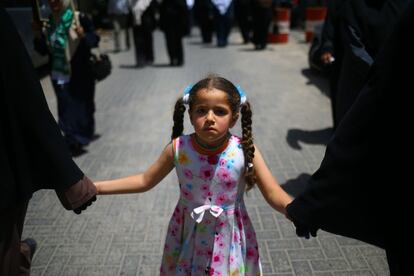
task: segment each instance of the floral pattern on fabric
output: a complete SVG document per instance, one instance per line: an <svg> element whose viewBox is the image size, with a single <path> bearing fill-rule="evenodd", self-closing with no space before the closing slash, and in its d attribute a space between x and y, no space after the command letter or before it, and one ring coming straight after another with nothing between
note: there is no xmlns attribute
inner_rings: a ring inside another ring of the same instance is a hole
<svg viewBox="0 0 414 276"><path fill-rule="evenodd" d="M258 245L255 232L246 210L243 198L245 187L244 176L244 157L238 136L230 136L228 146L221 152L210 155L199 153L192 144L192 139L190 135L184 135L174 140L174 152L176 172L179 180L180 197L171 218L168 228L160 271L160 275L209 275L213 276L240 275L261 275L261 267L259 257Z"/></svg>

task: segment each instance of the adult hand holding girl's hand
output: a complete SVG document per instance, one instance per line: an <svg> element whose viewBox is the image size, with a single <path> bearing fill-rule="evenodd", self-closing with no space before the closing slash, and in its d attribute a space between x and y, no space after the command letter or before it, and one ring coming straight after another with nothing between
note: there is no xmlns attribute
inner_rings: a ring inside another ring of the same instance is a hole
<svg viewBox="0 0 414 276"><path fill-rule="evenodd" d="M95 186L87 176L84 176L83 178L73 185L64 191L56 190L57 195L65 209L69 210L73 210L77 214L79 214L89 206L96 200L97 191Z"/></svg>
<svg viewBox="0 0 414 276"><path fill-rule="evenodd" d="M296 229L296 233L298 237L304 237L305 239L309 239L312 235L312 237L316 237L317 235L317 230L319 229L306 225L292 217L289 213L289 203L286 207L286 212L285 214L286 218L293 222L294 225Z"/></svg>

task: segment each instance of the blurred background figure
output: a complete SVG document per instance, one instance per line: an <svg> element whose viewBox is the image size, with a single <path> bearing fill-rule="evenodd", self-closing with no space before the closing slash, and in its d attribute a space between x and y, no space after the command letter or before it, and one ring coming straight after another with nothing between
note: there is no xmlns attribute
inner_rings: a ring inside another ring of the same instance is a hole
<svg viewBox="0 0 414 276"><path fill-rule="evenodd" d="M184 51L182 39L188 32L189 16L189 12L187 6L186 0L162 0L160 7L160 28L164 33L166 42L167 50L170 61L170 66L182 66L184 63Z"/></svg>
<svg viewBox="0 0 414 276"><path fill-rule="evenodd" d="M341 61L341 67L336 90L335 116L334 116L337 126L352 105L364 84L369 71L379 51L390 34L399 15L410 0L347 0L342 4L341 11L341 29L340 33L341 37L341 43L343 51L343 57Z"/></svg>
<svg viewBox="0 0 414 276"><path fill-rule="evenodd" d="M242 36L243 42L245 44L249 43L251 41L252 21L250 0L234 0L234 7L235 17Z"/></svg>
<svg viewBox="0 0 414 276"><path fill-rule="evenodd" d="M211 0L195 0L195 2L193 10L194 18L197 24L200 29L202 40L203 43L207 44L212 43L212 41L214 30L214 21L213 8Z"/></svg>
<svg viewBox="0 0 414 276"><path fill-rule="evenodd" d="M338 123L335 117L336 109L335 110L336 100L337 88L343 56L343 45L341 42L341 8L343 8L344 4L347 0L332 0L327 2L327 15L323 27L321 35L320 58L323 64L330 67L329 74L330 87L329 97L330 95L332 113L333 129L335 129Z"/></svg>
<svg viewBox="0 0 414 276"><path fill-rule="evenodd" d="M58 110L58 123L65 136L65 139L71 151L74 156L84 153L83 147L87 145L93 140L97 138L95 134L95 122L94 118L95 106L94 100L95 90L95 81L92 70L91 59L91 47L97 47L100 39L96 34L92 22L85 14L73 11L73 3L69 0L48 0L51 11L48 24L44 26L42 22L34 20L33 25L33 29L35 36L35 48L40 54L45 55L49 54L51 62L51 78L57 100ZM71 46L69 34L71 27L77 35L77 46Z"/></svg>
<svg viewBox="0 0 414 276"><path fill-rule="evenodd" d="M253 36L252 41L256 50L264 50L267 45L267 39L269 28L272 18L272 9L273 5L272 0L252 0L252 16L253 32Z"/></svg>
<svg viewBox="0 0 414 276"><path fill-rule="evenodd" d="M213 6L215 29L217 40L217 47L226 47L228 43L228 39L233 23L234 12L233 9L234 9L233 5L232 0L212 0Z"/></svg>
<svg viewBox="0 0 414 276"><path fill-rule="evenodd" d="M120 36L122 28L124 30L125 40L125 50L129 50L130 46L129 26L130 22L130 11L129 0L108 0L108 11L107 9L108 14L111 18L113 25L114 52L118 52L121 51Z"/></svg>
<svg viewBox="0 0 414 276"><path fill-rule="evenodd" d="M132 0L131 3L133 18L133 34L135 50L136 67L139 68L149 65L153 64L154 60L153 32L156 27L156 18L155 18L157 7L157 1L153 0Z"/></svg>

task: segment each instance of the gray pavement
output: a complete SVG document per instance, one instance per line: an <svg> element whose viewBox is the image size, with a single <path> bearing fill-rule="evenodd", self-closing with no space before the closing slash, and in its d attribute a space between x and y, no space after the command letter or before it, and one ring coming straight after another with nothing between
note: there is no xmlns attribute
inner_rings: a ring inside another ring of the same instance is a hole
<svg viewBox="0 0 414 276"><path fill-rule="evenodd" d="M201 45L199 37L194 29L194 35L185 40L185 67L173 68L165 66L168 62L163 35L155 31L155 66L138 69L128 68L135 63L133 51L111 54L114 67L111 76L97 85L96 98L96 118L97 132L103 136L87 148L88 153L76 158L76 162L91 179L98 180L119 177L139 172L152 163L169 140L172 123L172 114L174 102L188 84L195 82L210 72L218 73L244 88L253 106L253 127L255 142L261 150L272 171L281 184L293 191L303 184L302 179L313 172L319 166L326 145L312 141L308 143L287 141L287 133L306 133L325 129L331 126L329 99L325 95L327 87L326 80L308 73L306 52L309 46L303 42L305 34L293 31L287 45L270 45L268 50L259 52L251 51L252 45L242 45L239 33L232 33L229 46L224 49ZM41 191L36 193L30 203L25 225L23 236L35 238L40 243L33 261L32 274L38 275L157 275L168 221L178 198L178 189L175 172L171 174L152 190L144 194L101 196L93 206L79 216L63 209L53 191ZM258 236L265 275L388 275L388 268L383 250L358 241L320 231L317 238L307 240L297 238L292 224L268 206L257 188L246 195L246 203ZM56 105L49 78L41 80L52 113L56 115ZM103 51L111 49L111 40L105 36L101 47ZM185 130L190 133L191 129L187 119ZM234 133L241 133L238 125ZM319 138L326 141L326 135Z"/></svg>

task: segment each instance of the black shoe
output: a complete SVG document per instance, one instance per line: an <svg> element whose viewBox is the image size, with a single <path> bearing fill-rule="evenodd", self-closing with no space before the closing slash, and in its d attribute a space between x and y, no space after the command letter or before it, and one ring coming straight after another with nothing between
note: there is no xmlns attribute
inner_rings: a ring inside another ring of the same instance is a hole
<svg viewBox="0 0 414 276"><path fill-rule="evenodd" d="M34 255L37 248L37 243L34 239L30 238L27 238L21 242L24 243L29 247L30 251L30 259L32 259Z"/></svg>
<svg viewBox="0 0 414 276"><path fill-rule="evenodd" d="M170 66L176 67L181 66L185 63L181 60L175 59L174 59L170 62Z"/></svg>
<svg viewBox="0 0 414 276"><path fill-rule="evenodd" d="M262 50L266 49L266 45L262 44L256 44L255 46L255 50Z"/></svg>

